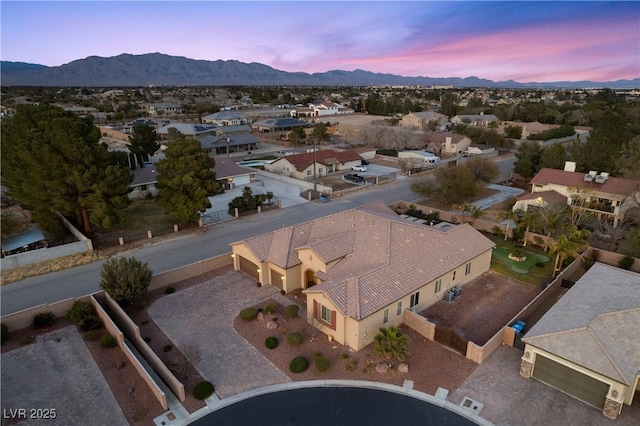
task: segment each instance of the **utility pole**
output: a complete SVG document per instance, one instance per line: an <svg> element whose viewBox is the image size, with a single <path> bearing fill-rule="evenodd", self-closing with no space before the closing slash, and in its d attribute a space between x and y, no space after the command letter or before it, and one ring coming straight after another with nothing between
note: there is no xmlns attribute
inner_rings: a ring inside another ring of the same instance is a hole
<svg viewBox="0 0 640 426"><path fill-rule="evenodd" d="M316 139L314 136L313 141L313 166L314 186L314 192L317 192L317 186L316 161Z"/></svg>

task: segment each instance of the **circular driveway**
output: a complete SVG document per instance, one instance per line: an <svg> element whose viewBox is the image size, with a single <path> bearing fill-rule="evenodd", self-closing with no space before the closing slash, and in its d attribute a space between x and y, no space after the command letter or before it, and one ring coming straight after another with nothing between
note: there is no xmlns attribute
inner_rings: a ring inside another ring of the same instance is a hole
<svg viewBox="0 0 640 426"><path fill-rule="evenodd" d="M190 424L199 426L212 425L273 425L338 426L371 425L474 425L479 424L462 415L426 401L402 394L384 390L358 387L306 387L308 388L291 389L253 396L216 410Z"/></svg>

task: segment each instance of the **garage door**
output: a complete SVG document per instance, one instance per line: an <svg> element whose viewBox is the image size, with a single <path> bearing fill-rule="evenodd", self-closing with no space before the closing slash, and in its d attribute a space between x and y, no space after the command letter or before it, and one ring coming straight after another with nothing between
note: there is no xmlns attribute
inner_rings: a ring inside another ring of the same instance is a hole
<svg viewBox="0 0 640 426"><path fill-rule="evenodd" d="M250 276L257 280L259 280L259 275L257 271L259 267L255 264L249 260L241 256L239 256L239 264L240 270L246 273Z"/></svg>
<svg viewBox="0 0 640 426"><path fill-rule="evenodd" d="M603 382L586 375L541 355L536 355L532 376L537 379L594 407L601 410L604 405L605 399L609 389L609 385Z"/></svg>
<svg viewBox="0 0 640 426"><path fill-rule="evenodd" d="M270 270L270 284L280 289L283 289L283 282L281 273L275 270L271 269Z"/></svg>

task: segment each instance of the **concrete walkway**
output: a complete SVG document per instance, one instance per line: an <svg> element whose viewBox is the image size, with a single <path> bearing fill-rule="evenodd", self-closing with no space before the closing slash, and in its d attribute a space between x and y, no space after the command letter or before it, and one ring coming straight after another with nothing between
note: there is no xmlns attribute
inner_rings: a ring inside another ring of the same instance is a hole
<svg viewBox="0 0 640 426"><path fill-rule="evenodd" d="M488 197L479 200L472 203L484 210L494 205L508 200L513 197L517 197L525 192L525 191L521 189L508 186L493 184L491 184L486 187L493 190L499 191L499 192Z"/></svg>
<svg viewBox="0 0 640 426"><path fill-rule="evenodd" d="M232 323L240 310L271 298L277 299L280 295L278 289L272 286L256 287L254 280L241 272L232 271L225 275L217 277L195 286L162 298L148 308L149 315L179 349L183 350L185 345L194 344L201 348L202 358L195 365L202 376L214 384L218 397L223 398L256 388L291 381L288 377L272 364L257 350L235 331Z"/></svg>

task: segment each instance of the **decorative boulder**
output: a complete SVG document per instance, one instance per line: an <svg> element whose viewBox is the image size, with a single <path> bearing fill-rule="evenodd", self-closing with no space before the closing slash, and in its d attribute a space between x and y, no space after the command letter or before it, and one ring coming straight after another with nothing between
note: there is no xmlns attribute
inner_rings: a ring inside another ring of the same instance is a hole
<svg viewBox="0 0 640 426"><path fill-rule="evenodd" d="M388 372L389 367L388 366L386 363L378 363L375 368L378 373L384 373Z"/></svg>
<svg viewBox="0 0 640 426"><path fill-rule="evenodd" d="M260 321L262 321L264 318L264 313L262 312L258 312L257 316L257 320Z"/></svg>
<svg viewBox="0 0 640 426"><path fill-rule="evenodd" d="M404 363L400 363L398 366L398 371L401 373L408 373L409 369L408 364Z"/></svg>
<svg viewBox="0 0 640 426"><path fill-rule="evenodd" d="M272 330L278 328L278 323L275 321L270 321L266 324L266 328Z"/></svg>

